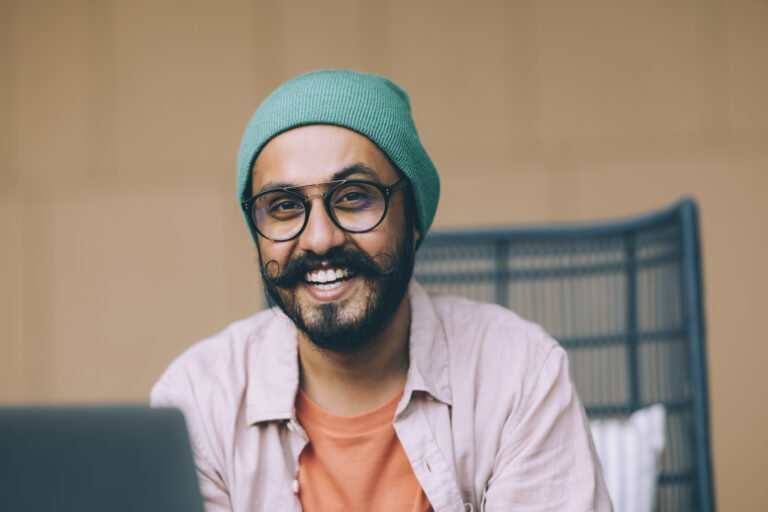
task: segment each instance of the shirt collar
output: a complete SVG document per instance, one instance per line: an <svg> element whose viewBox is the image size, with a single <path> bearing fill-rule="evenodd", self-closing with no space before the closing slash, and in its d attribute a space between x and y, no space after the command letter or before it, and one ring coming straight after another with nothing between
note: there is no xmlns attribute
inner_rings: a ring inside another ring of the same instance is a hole
<svg viewBox="0 0 768 512"><path fill-rule="evenodd" d="M266 313L274 316L260 332L251 332L251 338L260 337L260 343L252 340L249 347L247 364L248 370L246 397L246 419L249 425L266 421L288 420L292 418L295 397L299 386L299 372L296 328L292 321L276 306Z"/></svg>
<svg viewBox="0 0 768 512"><path fill-rule="evenodd" d="M409 296L411 311L411 318L409 348L410 363L405 391L406 398L414 391L422 391L447 404L452 405L452 398L449 374L449 361L447 340L445 330L435 311L431 298L427 293L416 281L412 280L409 287Z"/></svg>
<svg viewBox="0 0 768 512"><path fill-rule="evenodd" d="M273 308L268 312L275 316L261 333L262 342L251 346L248 352L248 381L246 395L246 419L249 425L266 421L290 420L293 416L295 399L299 384L299 373L296 328L292 321L278 308ZM413 279L408 288L411 311L409 350L410 362L404 394L407 400L414 391L424 392L449 405L452 401L447 344L444 328L437 316L427 292Z"/></svg>

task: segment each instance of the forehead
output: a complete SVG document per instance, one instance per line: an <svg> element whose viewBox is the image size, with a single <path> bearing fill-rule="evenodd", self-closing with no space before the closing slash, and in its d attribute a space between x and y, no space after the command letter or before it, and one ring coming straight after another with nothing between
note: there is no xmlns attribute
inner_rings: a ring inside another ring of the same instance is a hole
<svg viewBox="0 0 768 512"><path fill-rule="evenodd" d="M297 186L321 183L338 179L340 173L356 165L366 168L370 173L357 176L353 174L345 177L369 179L390 185L399 179L398 173L383 152L365 136L346 128L329 125L309 125L288 130L270 140L261 151L254 164L252 172L252 189L254 193L276 186Z"/></svg>

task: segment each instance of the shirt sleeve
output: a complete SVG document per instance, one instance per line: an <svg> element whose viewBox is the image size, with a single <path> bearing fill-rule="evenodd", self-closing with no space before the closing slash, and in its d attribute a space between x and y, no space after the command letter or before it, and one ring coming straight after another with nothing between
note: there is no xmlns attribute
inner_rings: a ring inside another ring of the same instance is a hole
<svg viewBox="0 0 768 512"><path fill-rule="evenodd" d="M220 474L205 454L201 441L201 434L196 427L196 418L198 409L193 399L181 392L174 392L162 378L152 389L150 397L150 403L152 407L177 407L184 413L187 425L201 493L204 500L204 507L206 512L232 512L231 500L226 486Z"/></svg>
<svg viewBox="0 0 768 512"><path fill-rule="evenodd" d="M524 512L563 511L613 511L603 479L584 411L571 379L566 353L560 346L554 346L548 353L529 393L523 399L521 408L511 414L503 429L500 448L495 459L494 470L483 498L483 510L490 512L514 510Z"/></svg>

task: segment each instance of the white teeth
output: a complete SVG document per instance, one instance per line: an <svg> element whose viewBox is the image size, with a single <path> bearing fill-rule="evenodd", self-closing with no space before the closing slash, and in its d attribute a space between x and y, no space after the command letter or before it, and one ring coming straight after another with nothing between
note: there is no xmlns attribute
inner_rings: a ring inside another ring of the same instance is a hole
<svg viewBox="0 0 768 512"><path fill-rule="evenodd" d="M350 272L345 269L328 269L326 270L318 270L306 273L305 275L305 280L312 283L330 283L349 276ZM326 289L318 284L321 289Z"/></svg>

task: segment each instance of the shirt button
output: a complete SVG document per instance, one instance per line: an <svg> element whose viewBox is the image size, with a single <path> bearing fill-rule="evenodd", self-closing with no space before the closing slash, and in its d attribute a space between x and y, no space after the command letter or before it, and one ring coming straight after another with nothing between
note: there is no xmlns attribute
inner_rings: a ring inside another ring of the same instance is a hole
<svg viewBox="0 0 768 512"><path fill-rule="evenodd" d="M292 488L294 493L297 494L299 493L299 483L297 479L296 479L292 481Z"/></svg>

